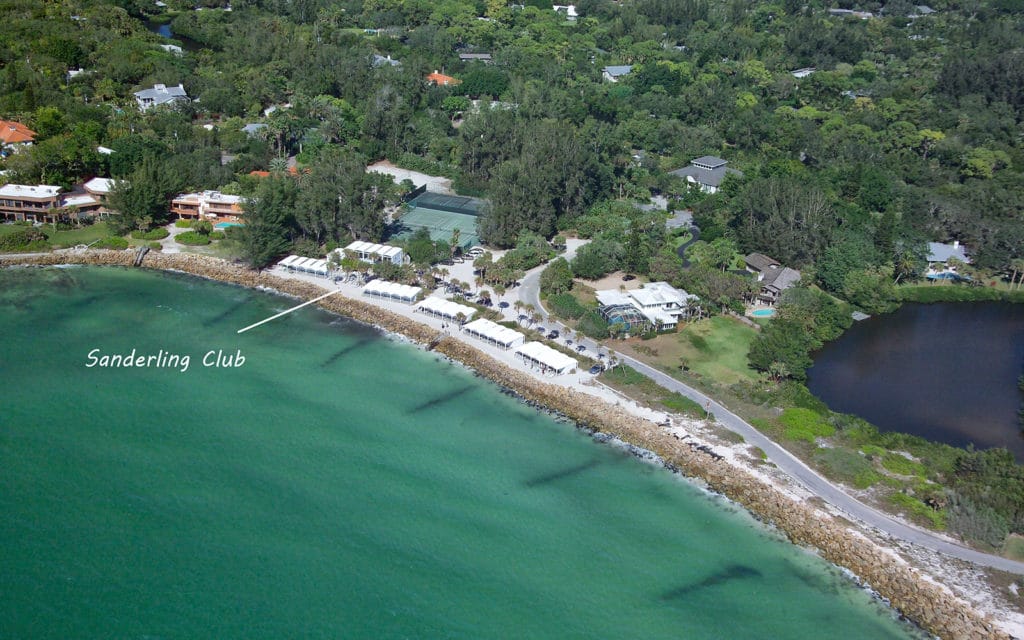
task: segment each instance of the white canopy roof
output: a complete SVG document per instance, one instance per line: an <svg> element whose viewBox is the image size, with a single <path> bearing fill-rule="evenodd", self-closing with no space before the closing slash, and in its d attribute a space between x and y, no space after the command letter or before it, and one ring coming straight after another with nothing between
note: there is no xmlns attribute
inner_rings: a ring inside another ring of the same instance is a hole
<svg viewBox="0 0 1024 640"><path fill-rule="evenodd" d="M290 255L280 261L277 265L287 267L293 266L296 261L300 260L300 257L295 255Z"/></svg>
<svg viewBox="0 0 1024 640"><path fill-rule="evenodd" d="M398 247L367 242L365 241L354 241L344 249L362 253L379 255L389 259L394 256L401 253L402 249Z"/></svg>
<svg viewBox="0 0 1024 640"><path fill-rule="evenodd" d="M96 177L84 183L84 188L92 192L104 194L109 194L114 187L115 181L108 178Z"/></svg>
<svg viewBox="0 0 1024 640"><path fill-rule="evenodd" d="M512 329L498 324L488 319L481 318L463 326L463 330L473 335L508 348L525 340L525 336L521 333Z"/></svg>
<svg viewBox="0 0 1024 640"><path fill-rule="evenodd" d="M558 373L563 373L571 370L577 367L578 363L575 359L545 345L539 342L529 342L516 349L515 353L527 359L545 366L553 370Z"/></svg>
<svg viewBox="0 0 1024 640"><path fill-rule="evenodd" d="M453 320L461 313L466 320L471 319L476 313L476 309L463 305L458 304L438 297L428 297L416 306L419 309L434 315Z"/></svg>
<svg viewBox="0 0 1024 640"><path fill-rule="evenodd" d="M312 272L317 274L326 276L328 273L327 261L320 259L314 259L308 268Z"/></svg>
<svg viewBox="0 0 1024 640"><path fill-rule="evenodd" d="M6 184L0 188L0 196L20 198L52 198L58 195L61 190L61 186L45 185L30 185Z"/></svg>
<svg viewBox="0 0 1024 640"><path fill-rule="evenodd" d="M374 295L401 300L411 301L415 300L423 288L382 280L374 280L367 284L363 290L364 295Z"/></svg>

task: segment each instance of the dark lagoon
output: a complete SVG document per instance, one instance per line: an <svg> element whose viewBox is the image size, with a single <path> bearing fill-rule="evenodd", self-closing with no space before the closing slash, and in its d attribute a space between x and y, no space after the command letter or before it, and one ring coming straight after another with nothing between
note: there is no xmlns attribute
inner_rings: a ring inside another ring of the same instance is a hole
<svg viewBox="0 0 1024 640"><path fill-rule="evenodd" d="M958 446L973 444L978 448L1005 447L1024 463L1024 441L1017 414L1024 396L1017 387L1017 378L1024 370L1024 305L992 303L907 304L895 312L860 322L814 356L814 365L808 372L808 388L834 410L855 414L888 431L899 431Z"/></svg>
<svg viewBox="0 0 1024 640"><path fill-rule="evenodd" d="M148 30L167 39L172 41L171 44L179 44L185 51L195 52L200 50L202 46L199 42L183 36L173 33L170 24L149 20L145 20L144 24Z"/></svg>

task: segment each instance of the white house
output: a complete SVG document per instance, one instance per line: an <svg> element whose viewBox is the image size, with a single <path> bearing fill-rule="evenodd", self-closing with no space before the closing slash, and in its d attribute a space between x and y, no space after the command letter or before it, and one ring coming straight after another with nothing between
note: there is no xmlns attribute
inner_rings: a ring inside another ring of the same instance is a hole
<svg viewBox="0 0 1024 640"><path fill-rule="evenodd" d="M697 296L675 288L665 282L651 282L639 289L622 291L618 290L600 290L596 292L596 297L601 306L601 314L609 320L625 307L630 307L640 314L650 326L658 330L673 329L682 317L687 317L693 304L700 300Z"/></svg>
<svg viewBox="0 0 1024 640"><path fill-rule="evenodd" d="M951 244L928 242L928 270L925 276L934 276L938 274L956 274L955 265L949 263L953 260L965 264L970 264L971 261L964 248L958 241L954 240Z"/></svg>
<svg viewBox="0 0 1024 640"><path fill-rule="evenodd" d="M189 102L190 100L181 83L175 87L168 87L163 84L156 84L150 89L146 89L133 93L136 99L140 110L145 111L153 107L178 102Z"/></svg>
<svg viewBox="0 0 1024 640"><path fill-rule="evenodd" d="M552 7L554 11L559 12L565 14L567 19L571 21L575 21L579 16L575 5L557 5L557 4Z"/></svg>
<svg viewBox="0 0 1024 640"><path fill-rule="evenodd" d="M708 193L716 193L724 179L728 175L744 176L741 171L727 167L728 161L714 156L704 156L691 161L689 166L669 172L671 174L685 179L688 183L698 185L701 191Z"/></svg>
<svg viewBox="0 0 1024 640"><path fill-rule="evenodd" d="M619 78L629 75L632 71L633 65L611 65L603 68L602 76L606 81L614 83L618 82Z"/></svg>

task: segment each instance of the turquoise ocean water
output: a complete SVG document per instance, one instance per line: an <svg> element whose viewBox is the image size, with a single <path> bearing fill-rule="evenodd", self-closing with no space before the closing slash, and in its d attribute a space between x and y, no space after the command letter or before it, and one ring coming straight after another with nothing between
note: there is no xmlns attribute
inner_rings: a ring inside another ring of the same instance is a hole
<svg viewBox="0 0 1024 640"><path fill-rule="evenodd" d="M293 300L178 275L108 268L0 270L0 638L679 638L917 638L917 633L822 560L785 542L740 510L657 467L645 464L501 393L497 387L410 345L320 311L307 309L239 336L236 330L294 304ZM92 351L189 354L190 368L88 368ZM204 367L200 361L210 350L246 358L241 367Z"/></svg>

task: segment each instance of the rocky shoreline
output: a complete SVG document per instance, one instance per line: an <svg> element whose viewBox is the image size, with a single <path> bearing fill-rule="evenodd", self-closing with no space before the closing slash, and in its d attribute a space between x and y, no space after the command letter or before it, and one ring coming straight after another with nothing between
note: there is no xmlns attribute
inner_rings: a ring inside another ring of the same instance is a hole
<svg viewBox="0 0 1024 640"><path fill-rule="evenodd" d="M838 522L835 518L789 496L763 480L731 464L688 447L655 425L581 392L549 384L507 366L475 348L449 337L440 337L432 327L358 300L333 295L318 304L325 309L403 335L421 344L432 344L435 351L458 361L535 404L557 411L588 429L606 434L656 454L667 466L686 475L703 479L711 490L723 494L781 530L792 542L816 549L824 559L853 572L864 583L888 601L891 606L929 632L950 639L1012 638L966 603L884 549ZM151 252L143 258L142 267L176 271L251 288L267 288L308 300L327 291L315 285L246 269L221 260L190 254L163 254ZM132 266L136 259L134 251L91 251L80 253L67 252L25 256L12 255L0 256L0 266L81 264Z"/></svg>

